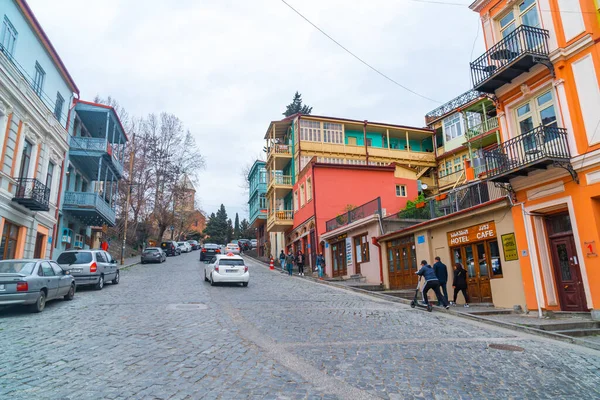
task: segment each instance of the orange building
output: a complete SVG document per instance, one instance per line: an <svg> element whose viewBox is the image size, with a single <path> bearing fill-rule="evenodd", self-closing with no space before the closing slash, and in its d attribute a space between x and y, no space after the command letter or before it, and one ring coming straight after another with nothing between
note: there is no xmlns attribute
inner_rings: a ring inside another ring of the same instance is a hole
<svg viewBox="0 0 600 400"><path fill-rule="evenodd" d="M495 149L485 150L483 154L487 168L487 179L512 191L514 200L512 212L527 308L538 310L569 311L600 310L600 259L597 254L600 237L600 23L597 2L586 0L527 0L521 1L477 0L469 7L480 14L487 51L470 64L474 90L487 93L495 100L501 131L501 144Z"/></svg>

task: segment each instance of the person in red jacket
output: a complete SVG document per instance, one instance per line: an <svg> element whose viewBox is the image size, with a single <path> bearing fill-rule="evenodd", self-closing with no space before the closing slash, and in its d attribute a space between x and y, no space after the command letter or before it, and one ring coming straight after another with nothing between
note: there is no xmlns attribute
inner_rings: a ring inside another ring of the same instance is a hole
<svg viewBox="0 0 600 400"><path fill-rule="evenodd" d="M107 241L102 241L101 245L101 249L105 251L108 251L109 246Z"/></svg>

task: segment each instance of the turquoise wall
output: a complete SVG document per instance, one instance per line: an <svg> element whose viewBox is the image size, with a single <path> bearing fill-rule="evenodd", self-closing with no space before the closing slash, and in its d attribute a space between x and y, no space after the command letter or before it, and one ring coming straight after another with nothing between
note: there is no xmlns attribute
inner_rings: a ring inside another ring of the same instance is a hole
<svg viewBox="0 0 600 400"><path fill-rule="evenodd" d="M431 137L424 140L409 140L412 151L426 151L428 150L433 151L433 142ZM382 135L381 133L369 132L367 130L367 138L371 139L372 147L387 148L387 139L386 135ZM346 139L345 140L348 145L348 137L356 137L357 145L364 146L364 136L362 131L345 130ZM394 149L405 150L406 142L406 138L394 138L390 137L390 148Z"/></svg>
<svg viewBox="0 0 600 400"><path fill-rule="evenodd" d="M61 118L61 125L66 127L66 117L68 112L68 108L72 101L73 95L66 80L64 80L54 62L43 46L16 4L13 0L4 0L0 2L0 24L4 25L4 17L7 17L18 33L13 53L13 57L21 66L29 76L28 79L33 80L35 76L35 66L37 61L46 73L42 91L47 95L48 99L44 99L45 102L52 102L48 105L53 114L58 91L64 99Z"/></svg>
<svg viewBox="0 0 600 400"><path fill-rule="evenodd" d="M369 132L367 131L366 135L368 139L372 139L371 140L372 147L387 147L387 143L383 140L386 139L385 135L379 134L381 133ZM362 131L345 130L345 143L348 144L348 137L354 137L357 141L357 145L364 146L364 135Z"/></svg>

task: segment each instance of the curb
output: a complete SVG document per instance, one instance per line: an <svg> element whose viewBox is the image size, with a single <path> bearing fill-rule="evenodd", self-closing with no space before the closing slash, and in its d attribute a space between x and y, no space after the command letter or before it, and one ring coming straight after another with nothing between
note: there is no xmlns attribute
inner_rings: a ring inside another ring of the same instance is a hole
<svg viewBox="0 0 600 400"><path fill-rule="evenodd" d="M140 262L136 262L131 264L121 266L120 265L119 270L124 270L128 269L132 267L140 264Z"/></svg>
<svg viewBox="0 0 600 400"><path fill-rule="evenodd" d="M596 350L600 350L600 342L598 343L579 338L516 324L508 322L499 321L471 314L458 312L451 310L445 310L445 313L467 319L488 324L515 331L527 333L568 343L578 345ZM411 301L406 299L396 297L349 286L336 284L336 283L305 276L306 277L292 276L309 281L314 283L332 286L341 289L362 294L395 303L410 305ZM270 267L263 262L252 257L247 256L268 269ZM275 271L282 273L287 273L284 271L275 269ZM440 307L434 306L434 311L441 311L435 309Z"/></svg>

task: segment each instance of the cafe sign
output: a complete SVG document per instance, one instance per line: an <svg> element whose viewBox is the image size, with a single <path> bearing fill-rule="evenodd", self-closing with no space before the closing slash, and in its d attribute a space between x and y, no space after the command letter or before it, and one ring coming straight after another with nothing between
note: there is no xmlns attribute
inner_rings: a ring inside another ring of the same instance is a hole
<svg viewBox="0 0 600 400"><path fill-rule="evenodd" d="M495 223L492 221L486 223L472 226L447 233L449 246L454 246L486 240L496 238L496 230Z"/></svg>

